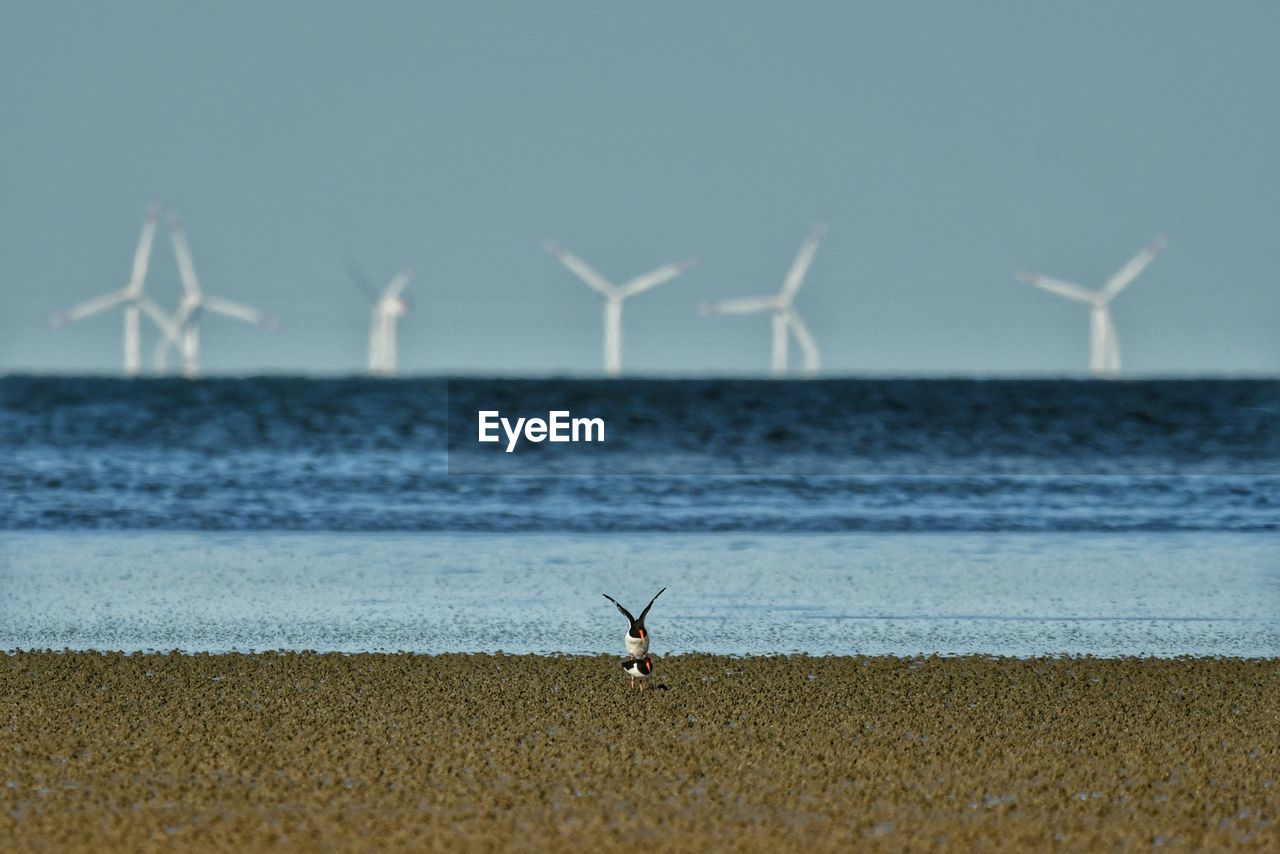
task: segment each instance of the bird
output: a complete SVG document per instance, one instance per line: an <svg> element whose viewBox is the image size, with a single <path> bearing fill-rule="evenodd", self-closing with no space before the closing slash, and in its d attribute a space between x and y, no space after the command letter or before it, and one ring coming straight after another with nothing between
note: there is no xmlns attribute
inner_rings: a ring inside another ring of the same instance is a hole
<svg viewBox="0 0 1280 854"><path fill-rule="evenodd" d="M629 627L624 637L624 641L629 660L633 660L645 655L649 651L650 639L649 634L644 624L648 612L658 597L666 590L664 586L653 598L641 613L638 619L608 594L601 594L615 605L618 609L629 621Z"/></svg>
<svg viewBox="0 0 1280 854"><path fill-rule="evenodd" d="M647 654L640 658L633 658L622 661L622 667L624 671L630 678L630 687L635 687L638 683L641 690L645 689L647 680L653 672L653 661Z"/></svg>

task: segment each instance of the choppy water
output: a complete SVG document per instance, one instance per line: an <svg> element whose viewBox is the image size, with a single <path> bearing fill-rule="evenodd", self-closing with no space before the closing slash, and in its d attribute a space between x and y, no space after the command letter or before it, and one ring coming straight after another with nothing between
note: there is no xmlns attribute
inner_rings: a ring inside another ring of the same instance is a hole
<svg viewBox="0 0 1280 854"><path fill-rule="evenodd" d="M0 535L0 649L45 648L212 651L273 649L621 653L626 622L600 594L606 592L638 611L661 586L669 587L649 614L654 652L881 654L929 653L1279 656L1280 652L1280 550L1269 535L1219 533L1021 534L710 534L526 535L329 533L13 532Z"/></svg>
<svg viewBox="0 0 1280 854"><path fill-rule="evenodd" d="M8 377L0 380L0 529L111 529L563 532L842 531L1275 531L1280 525L1280 381L1153 381L1149 382L840 380L804 383L715 380L605 382L584 380L467 381L259 378L188 381ZM559 406L608 420L608 439L601 447L533 445L512 455L472 442L476 409L494 407L527 415Z"/></svg>
<svg viewBox="0 0 1280 854"><path fill-rule="evenodd" d="M1280 383L1273 381L1074 382L1070 381L856 381L318 380L263 378L186 381L0 377L0 648L413 650L417 651L620 652L621 618L599 594L605 591L637 605L667 584L652 621L656 651L1156 655L1280 656ZM531 445L512 455L474 442L475 414L481 407L529 417L556 407L607 419L607 441L597 446Z"/></svg>

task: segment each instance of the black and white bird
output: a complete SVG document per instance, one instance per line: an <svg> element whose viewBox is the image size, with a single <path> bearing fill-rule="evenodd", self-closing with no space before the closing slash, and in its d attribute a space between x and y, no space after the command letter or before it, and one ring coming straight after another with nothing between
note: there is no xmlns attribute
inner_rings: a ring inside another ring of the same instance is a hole
<svg viewBox="0 0 1280 854"><path fill-rule="evenodd" d="M636 659L647 654L650 644L650 637L645 625L645 618L657 598L666 590L665 586L653 598L641 613L638 619L633 617L631 613L614 599L606 594L601 594L615 605L618 609L629 621L629 627L624 637L625 648L629 659Z"/></svg>
<svg viewBox="0 0 1280 854"><path fill-rule="evenodd" d="M647 654L640 658L623 660L622 667L624 671L630 678L630 684L633 688L638 684L641 690L645 689L647 680L653 672L653 661Z"/></svg>

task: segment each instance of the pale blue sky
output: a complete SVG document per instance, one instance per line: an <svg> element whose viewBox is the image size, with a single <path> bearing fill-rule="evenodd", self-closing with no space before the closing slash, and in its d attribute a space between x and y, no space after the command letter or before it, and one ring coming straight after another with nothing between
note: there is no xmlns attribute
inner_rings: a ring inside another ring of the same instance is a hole
<svg viewBox="0 0 1280 854"><path fill-rule="evenodd" d="M1113 307L1127 368L1132 374L1280 373L1280 3L1026 2L999 3L378 3L5 3L0 9L0 371L119 370L119 316L47 331L47 314L124 283L147 199L155 195L181 213L206 290L268 309L287 325L276 334L213 318L205 324L204 361L208 372L350 372L363 367L367 309L342 269L348 259L383 281L405 262L417 264L413 312L401 325L401 364L407 372L555 373L599 370L600 300L538 248L553 237L619 280L684 256L696 256L696 270L626 304L624 365L629 373L764 373L769 361L766 318L704 318L693 312L700 301L775 290L810 224L822 218L831 228L798 301L834 374L1082 373L1087 361L1087 310L1012 280L1020 265L1096 287L1155 234L1168 233L1171 247ZM169 245L160 242L148 291L171 308L180 294Z"/></svg>

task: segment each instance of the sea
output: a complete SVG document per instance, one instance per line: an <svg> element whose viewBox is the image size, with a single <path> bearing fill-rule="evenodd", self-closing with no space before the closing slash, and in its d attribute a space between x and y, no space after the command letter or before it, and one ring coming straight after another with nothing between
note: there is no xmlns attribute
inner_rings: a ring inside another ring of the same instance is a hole
<svg viewBox="0 0 1280 854"><path fill-rule="evenodd" d="M202 379L0 376L0 648L207 652L283 650L620 654L625 622L602 592L637 611L662 587L649 619L655 653L787 654L1280 656L1280 380L844 379L777 381L722 379L401 379L260 377ZM477 424L482 411L526 419L562 412L603 422L601 442L480 442Z"/></svg>

